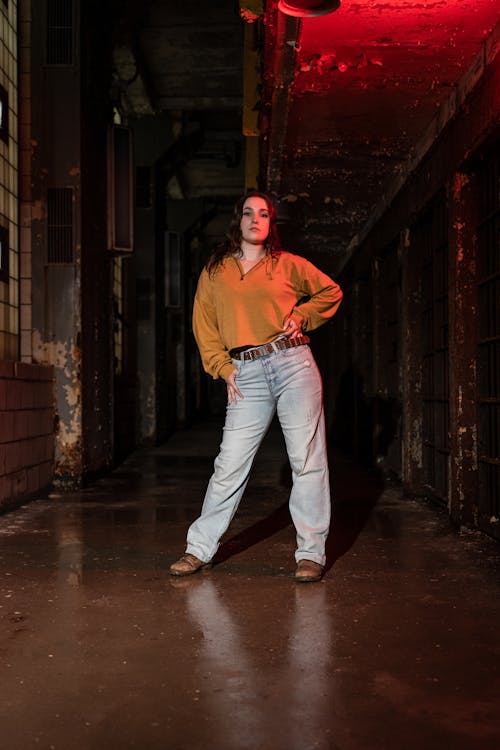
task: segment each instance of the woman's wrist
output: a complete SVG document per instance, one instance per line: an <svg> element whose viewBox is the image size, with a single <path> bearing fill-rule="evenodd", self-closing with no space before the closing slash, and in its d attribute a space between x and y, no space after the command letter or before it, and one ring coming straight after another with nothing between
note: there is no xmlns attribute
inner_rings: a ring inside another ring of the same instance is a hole
<svg viewBox="0 0 500 750"><path fill-rule="evenodd" d="M230 362L228 363L223 365L219 371L219 377L223 379L227 382L228 377L233 373L237 371L237 368Z"/></svg>

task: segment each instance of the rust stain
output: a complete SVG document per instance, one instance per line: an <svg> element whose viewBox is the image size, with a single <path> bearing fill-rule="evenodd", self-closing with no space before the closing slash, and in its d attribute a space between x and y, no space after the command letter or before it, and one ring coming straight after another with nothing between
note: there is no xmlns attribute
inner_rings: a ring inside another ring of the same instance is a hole
<svg viewBox="0 0 500 750"><path fill-rule="evenodd" d="M470 179L468 175L461 173L457 173L454 180L453 187L453 191L454 199L458 201L460 199L461 193L464 187L469 183Z"/></svg>
<svg viewBox="0 0 500 750"><path fill-rule="evenodd" d="M62 341L48 342L43 340L40 331L34 330L32 335L33 353L33 358L37 363L53 365L60 375L57 379L59 383L56 408L57 414L56 449L56 455L55 476L79 477L82 472L81 442L82 424L81 383L80 375L81 357L81 351L71 338L70 342ZM66 381L61 384L61 379Z"/></svg>
<svg viewBox="0 0 500 750"><path fill-rule="evenodd" d="M38 364L43 364L52 365L56 368L61 369L65 367L67 361L68 355L67 347L65 342L49 342L43 341L40 331L34 329L32 336L33 360Z"/></svg>
<svg viewBox="0 0 500 750"><path fill-rule="evenodd" d="M367 55L363 52L353 58L345 59L339 59L334 51L326 53L316 53L307 58L304 62L299 63L298 70L299 73L316 73L320 75L336 71L344 73L351 69L358 70L371 66L383 67L383 62L380 56Z"/></svg>
<svg viewBox="0 0 500 750"><path fill-rule="evenodd" d="M240 11L240 18L247 23L252 23L256 22L259 18L259 15L255 13L251 10L245 8L241 8Z"/></svg>
<svg viewBox="0 0 500 750"><path fill-rule="evenodd" d="M457 263L463 263L465 256L463 243L464 231L467 227L467 223L458 219L454 222L453 226L456 232L456 247ZM455 176L453 184L453 196L456 203L459 204L460 202L463 189L469 182L469 178L466 174L458 173Z"/></svg>
<svg viewBox="0 0 500 750"><path fill-rule="evenodd" d="M263 0L240 0L240 14L247 13L258 17L264 14L264 4Z"/></svg>
<svg viewBox="0 0 500 750"><path fill-rule="evenodd" d="M71 445L63 444L60 448L57 464L54 472L55 476L59 478L64 477L67 482L67 478L73 476L78 478L81 474L82 469L81 462L81 445L79 441Z"/></svg>

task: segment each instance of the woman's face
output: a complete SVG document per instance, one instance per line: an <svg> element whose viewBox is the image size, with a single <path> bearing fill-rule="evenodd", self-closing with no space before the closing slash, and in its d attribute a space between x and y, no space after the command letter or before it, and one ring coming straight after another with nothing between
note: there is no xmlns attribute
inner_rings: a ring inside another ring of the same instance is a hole
<svg viewBox="0 0 500 750"><path fill-rule="evenodd" d="M268 237L270 228L270 216L268 207L266 201L260 197L255 196L247 198L243 206L240 226L243 240L249 243L254 244L262 245Z"/></svg>

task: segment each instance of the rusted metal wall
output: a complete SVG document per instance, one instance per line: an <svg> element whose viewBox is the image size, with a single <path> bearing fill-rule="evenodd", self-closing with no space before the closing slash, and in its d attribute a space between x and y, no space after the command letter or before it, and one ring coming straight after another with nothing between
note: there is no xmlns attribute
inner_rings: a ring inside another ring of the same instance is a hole
<svg viewBox="0 0 500 750"><path fill-rule="evenodd" d="M453 182L449 184L448 204L450 208L449 233L449 276L450 298L454 303L449 306L450 321L450 398L450 462L449 511L455 523L474 523L477 518L477 422L476 400L477 384L476 349L477 303L475 282L477 259L477 245L475 235L475 222L477 193L469 176L463 173L457 173Z"/></svg>
<svg viewBox="0 0 500 750"><path fill-rule="evenodd" d="M475 266L475 290L477 298L477 318L476 335L477 357L476 378L477 382L476 397L478 420L477 438L477 459L479 478L477 521L482 528L498 530L500 522L500 304L500 259L498 230L500 215L500 143L498 139L482 152L481 157L471 171L477 198L474 226L477 246L477 258ZM465 442L464 451L469 447Z"/></svg>
<svg viewBox="0 0 500 750"><path fill-rule="evenodd" d="M64 43L60 42L63 32L51 35L50 24L61 24L61 18L51 18L47 2L32 2L31 70L32 114L30 135L32 146L32 208L31 219L33 290L32 309L33 361L53 365L55 373L57 418L54 475L60 485L78 486L86 474L102 470L112 462L113 424L111 261L107 250L106 146L107 126L113 120L109 99L111 28L108 6L93 1L81 3L76 0L63 18L66 28ZM61 209L70 196L70 208Z"/></svg>
<svg viewBox="0 0 500 750"><path fill-rule="evenodd" d="M401 433L393 435L397 450L401 450L400 476L408 493L441 495L455 524L478 524L492 535L498 535L498 520L479 513L477 360L478 354L478 303L481 293L478 274L478 206L480 186L476 168L492 149L498 148L500 104L497 93L500 88L500 61L491 42L487 67L469 72L473 80L460 83L469 97L454 111L445 128L437 127L435 141L422 145L422 156L387 209L364 236L338 279L346 293L342 311L348 322L340 341L339 358L343 368L342 379L349 379L352 414L352 433L344 442L355 450L360 444L363 429L377 430L377 419L359 420L359 408L380 396L383 382L392 367L399 373L396 388L402 395ZM388 276L400 276L401 292L398 315L401 331L397 365L392 361L393 351L383 344L381 321L389 319L393 301L388 293ZM426 231L422 224L440 194L444 213L441 240L436 235L436 221ZM369 275L375 302L374 312L360 302L360 292ZM390 267L380 261L381 254L397 238L399 250L390 258ZM371 329L371 345L363 346L363 333ZM498 459L489 457L490 466ZM489 492L499 491L491 485Z"/></svg>
<svg viewBox="0 0 500 750"><path fill-rule="evenodd" d="M78 481L83 472L82 431L81 348L81 157L80 127L81 117L79 34L76 26L70 55L60 64L48 64L47 25L47 2L32 2L32 67L31 71L32 109L31 135L32 149L32 259L33 281L32 319L33 329L33 358L35 362L50 364L55 369L57 424L55 458L55 476L61 481ZM47 245L48 231L48 190L71 189L73 205L70 254L61 262L49 262Z"/></svg>

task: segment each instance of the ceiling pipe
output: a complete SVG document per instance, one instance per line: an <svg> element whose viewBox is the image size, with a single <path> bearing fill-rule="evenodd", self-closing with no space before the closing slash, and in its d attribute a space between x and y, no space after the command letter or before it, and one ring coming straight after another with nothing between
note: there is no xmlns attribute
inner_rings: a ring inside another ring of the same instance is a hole
<svg viewBox="0 0 500 750"><path fill-rule="evenodd" d="M340 0L279 0L278 5L279 10L285 14L291 16L302 18L312 17L325 15L333 12L339 8L340 4Z"/></svg>
<svg viewBox="0 0 500 750"><path fill-rule="evenodd" d="M276 23L272 49L273 58L270 62L269 76L266 84L271 87L272 92L270 114L270 123L267 142L268 151L267 160L266 191L272 194L279 194L281 190L281 182L286 138L288 130L288 113L296 66L296 54L299 36L300 20L275 11Z"/></svg>

